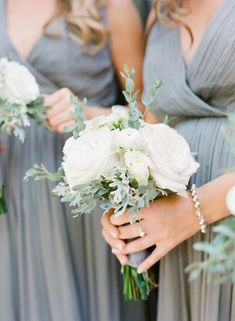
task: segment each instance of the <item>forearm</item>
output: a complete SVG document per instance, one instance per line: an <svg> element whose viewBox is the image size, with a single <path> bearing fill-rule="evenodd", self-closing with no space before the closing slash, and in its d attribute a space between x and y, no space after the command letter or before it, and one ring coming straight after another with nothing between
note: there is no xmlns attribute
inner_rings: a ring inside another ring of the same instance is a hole
<svg viewBox="0 0 235 321"><path fill-rule="evenodd" d="M230 215L229 211L226 206L225 202L227 194L231 187L235 185L235 173L229 173L223 175L212 181L198 188L197 191L201 206L201 209L205 218L207 224L211 224L216 222Z"/></svg>

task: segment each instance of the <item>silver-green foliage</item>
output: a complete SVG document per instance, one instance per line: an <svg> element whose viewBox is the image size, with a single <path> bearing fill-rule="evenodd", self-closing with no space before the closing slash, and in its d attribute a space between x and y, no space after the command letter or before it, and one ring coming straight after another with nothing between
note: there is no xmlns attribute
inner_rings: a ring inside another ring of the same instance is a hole
<svg viewBox="0 0 235 321"><path fill-rule="evenodd" d="M13 134L17 137L23 142L25 138L25 127L30 126L30 119L34 119L39 125L43 125L47 128L49 128L46 119L46 108L44 105L42 96L37 98L37 99L30 103L26 105L19 105L21 104L11 102L7 100L0 99L0 132L2 133Z"/></svg>

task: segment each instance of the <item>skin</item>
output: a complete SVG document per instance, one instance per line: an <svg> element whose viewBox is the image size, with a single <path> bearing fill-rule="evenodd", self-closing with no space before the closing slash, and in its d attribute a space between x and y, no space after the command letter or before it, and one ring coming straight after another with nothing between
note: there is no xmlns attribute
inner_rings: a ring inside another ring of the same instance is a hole
<svg viewBox="0 0 235 321"><path fill-rule="evenodd" d="M135 82L138 89L143 90L142 81L142 67L144 55L144 38L142 25L137 11L132 0L109 0L107 10L109 22L110 36L110 48L113 61L120 79L121 87L125 86L123 81L118 72L123 69L123 65L126 64L135 68L136 72ZM34 0L26 0L22 2L15 0L7 0L7 31L10 38L15 47L22 58L27 59L32 49L37 41L43 33L43 28L53 15L57 4L56 0L44 0L40 1ZM69 88L63 88L49 95L45 95L45 104L51 107L48 113L48 121L53 130L61 133L64 131L64 127L72 124L71 115L71 107L70 96L73 94ZM85 118L90 119L97 116L110 113L110 109L104 108L97 106L88 106L85 111ZM149 114L147 120L151 122L156 121L155 117Z"/></svg>
<svg viewBox="0 0 235 321"><path fill-rule="evenodd" d="M138 270L142 272L148 269L174 248L181 243L200 231L199 221L194 208L191 197L183 198L177 195L171 195L154 201L149 207L144 209L141 214L141 226L146 234L143 238L139 238L139 223L129 225L130 217L128 213L116 218L111 212L103 216L102 220L103 230L102 232L105 239L112 247L112 251L123 265L128 263L127 254L140 251L153 246L154 250L145 261L141 263ZM190 4L192 9L189 15L184 18L184 22L191 28L195 42L191 46L191 41L187 32L181 27L181 36L182 50L186 64L191 62L196 52L202 38L211 19L215 13L225 1L205 0L192 0ZM197 193L200 201L202 211L208 226L230 215L225 203L226 194L235 183L235 173L223 175L197 189ZM125 241L133 238L137 239L127 243Z"/></svg>

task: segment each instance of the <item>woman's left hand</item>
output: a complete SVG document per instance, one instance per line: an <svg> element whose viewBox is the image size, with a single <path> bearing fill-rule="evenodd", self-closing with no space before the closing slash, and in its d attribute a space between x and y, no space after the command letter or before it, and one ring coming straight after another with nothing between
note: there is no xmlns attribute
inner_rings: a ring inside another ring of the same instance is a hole
<svg viewBox="0 0 235 321"><path fill-rule="evenodd" d="M130 225L130 214L127 212L120 216L106 215L102 218L103 230L103 235L106 240L112 247L112 251L122 263L126 261L127 263L127 254L134 253L155 246L153 252L141 264L138 269L140 273L147 270L175 247L182 242L198 232L200 228L197 216L195 215L192 201L190 197L184 198L173 194L169 196L160 198L155 201L147 208L143 209L140 215L140 222ZM143 237L139 237L140 231L143 230L145 234ZM122 242L128 239L134 239L133 241L126 243L126 244ZM116 238L114 237L116 233Z"/></svg>
<svg viewBox="0 0 235 321"><path fill-rule="evenodd" d="M64 132L66 126L68 127L74 124L72 117L71 119L72 107L71 101L70 99L73 94L68 88L63 88L50 95L44 95L44 101L45 105L51 107L47 114L48 121L50 125L53 130L61 133ZM97 116L109 114L112 108L105 108L94 106L85 106L85 120L89 120Z"/></svg>

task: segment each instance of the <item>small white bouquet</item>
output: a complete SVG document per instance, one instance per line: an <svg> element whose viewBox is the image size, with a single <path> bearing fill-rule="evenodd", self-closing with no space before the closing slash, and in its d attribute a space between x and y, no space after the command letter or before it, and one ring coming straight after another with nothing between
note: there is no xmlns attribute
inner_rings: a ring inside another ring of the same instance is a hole
<svg viewBox="0 0 235 321"><path fill-rule="evenodd" d="M43 98L40 96L39 87L35 78L26 67L14 61L8 61L5 57L0 60L0 132L5 132L9 134L13 134L18 137L23 143L25 136L25 132L24 128L30 126L30 118L35 120L40 124L47 126L46 117L46 109L43 102Z"/></svg>
<svg viewBox="0 0 235 321"><path fill-rule="evenodd" d="M126 81L126 90L124 94L129 104L130 109L118 106L113 106L111 114L95 118L89 121L84 122L82 109L77 99L73 98L76 119L76 123L72 130L73 134L66 142L63 149L63 161L62 166L57 173L52 174L42 165L36 165L26 173L26 179L33 176L37 180L46 179L59 182L53 192L60 197L62 202L67 202L74 208L72 212L75 216L86 213L91 213L98 204L105 212L112 210L115 215L122 215L127 209L130 214L130 224L139 221L139 215L140 211L158 197L164 196L169 193L176 193L182 196L187 196L186 187L190 178L197 170L199 166L192 156L187 142L176 131L165 124L157 124L151 125L144 122L143 116L137 108L137 101L138 91L134 92L135 88L133 79L134 75L134 70L129 71L127 67L122 75ZM129 256L129 266L123 267L124 285L124 295L126 299L146 299L151 289L156 286L150 271L141 274L137 274L137 267L143 257L142 252ZM148 109L155 103L160 82L155 81L149 97L144 96L142 100Z"/></svg>
<svg viewBox="0 0 235 321"><path fill-rule="evenodd" d="M39 91L39 87L34 77L25 66L13 61L8 61L7 58L1 58L0 61L0 133L4 133L13 134L23 142L25 137L25 127L30 126L30 118L35 119L40 124L44 124L47 128L46 115L46 109L43 103L43 99L40 95ZM3 186L0 189L0 214L5 212L5 207L3 193Z"/></svg>

